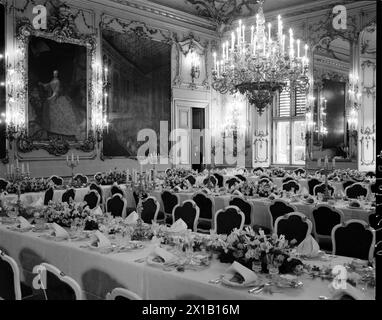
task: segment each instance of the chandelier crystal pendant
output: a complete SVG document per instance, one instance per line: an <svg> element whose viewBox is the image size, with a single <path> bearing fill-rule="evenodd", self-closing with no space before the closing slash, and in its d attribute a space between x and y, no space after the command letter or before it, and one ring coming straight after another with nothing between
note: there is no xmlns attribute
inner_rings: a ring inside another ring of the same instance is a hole
<svg viewBox="0 0 382 320"><path fill-rule="evenodd" d="M249 103L255 107L260 115L272 103L274 94L287 86L307 91L309 86L308 70L309 72L308 45L304 45L304 55L301 54L301 41L294 39L293 29L289 29L289 40L287 49L286 36L283 32L283 23L279 14L278 19L277 39L272 38L272 27L271 23L266 24L262 6L265 1L260 1L259 11L256 15L256 27L251 25L249 42L245 26L240 19L238 28L231 32L231 41L222 41L222 49L219 60L215 51L213 54L214 62L212 87L222 94L235 94L239 92L247 97Z"/></svg>

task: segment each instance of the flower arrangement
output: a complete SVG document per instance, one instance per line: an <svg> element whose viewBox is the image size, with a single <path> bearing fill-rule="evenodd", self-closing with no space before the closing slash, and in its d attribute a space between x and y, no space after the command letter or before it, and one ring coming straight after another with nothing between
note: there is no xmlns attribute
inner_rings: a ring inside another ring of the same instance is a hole
<svg viewBox="0 0 382 320"><path fill-rule="evenodd" d="M122 184L126 183L126 172L123 172L119 171L115 168L114 170L106 173L97 173L94 177L95 180L97 184L102 185L112 185L113 183Z"/></svg>
<svg viewBox="0 0 382 320"><path fill-rule="evenodd" d="M177 176L166 176L163 182L163 187L173 189L173 188L178 187L183 190L185 190L189 188L190 186L190 184L188 180L183 177Z"/></svg>
<svg viewBox="0 0 382 320"><path fill-rule="evenodd" d="M184 178L191 174L195 174L196 173L192 170L181 168L174 168L172 169L167 169L166 174L167 177L171 177L169 176L175 177Z"/></svg>
<svg viewBox="0 0 382 320"><path fill-rule="evenodd" d="M257 234L251 227L247 227L243 230L239 230L235 229L230 235L226 236L215 235L212 239L210 245L216 250L220 252L219 257L220 261L224 263L231 263L237 261L251 269L254 261L261 262L262 268L262 272L267 273L269 264L276 265L279 269L280 273L296 273L301 271L303 265L301 261L294 258L291 250L295 242L288 243L283 235L279 236L275 235L269 236L265 235L261 228Z"/></svg>
<svg viewBox="0 0 382 320"><path fill-rule="evenodd" d="M261 197L268 197L272 194L277 192L277 188L276 185L271 182L264 182L257 185L257 191L256 193Z"/></svg>
<svg viewBox="0 0 382 320"><path fill-rule="evenodd" d="M89 208L83 208L81 203L72 202L68 203L64 202L54 202L50 201L47 207L43 209L40 216L42 216L50 223L56 223L64 227L70 227L74 223L78 225L85 221L87 217L91 215Z"/></svg>
<svg viewBox="0 0 382 320"><path fill-rule="evenodd" d="M9 182L9 183L6 190L8 193L17 193L18 185L19 183L20 185L20 189L21 193L32 192L38 192L47 190L50 186L50 182L47 180L42 178L40 179L32 178L28 177L24 177L24 178L21 182L15 183Z"/></svg>
<svg viewBox="0 0 382 320"><path fill-rule="evenodd" d="M282 177L281 178L285 176L287 172L286 171L285 169L281 168L273 168L271 171L272 176L278 177Z"/></svg>

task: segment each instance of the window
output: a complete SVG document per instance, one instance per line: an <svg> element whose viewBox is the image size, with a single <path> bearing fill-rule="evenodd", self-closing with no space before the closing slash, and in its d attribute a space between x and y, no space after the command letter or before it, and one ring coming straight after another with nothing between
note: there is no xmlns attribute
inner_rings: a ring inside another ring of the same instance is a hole
<svg viewBox="0 0 382 320"><path fill-rule="evenodd" d="M299 89L292 90L288 87L279 94L273 116L273 164L292 165L305 165L305 123L306 101L306 95L304 91Z"/></svg>

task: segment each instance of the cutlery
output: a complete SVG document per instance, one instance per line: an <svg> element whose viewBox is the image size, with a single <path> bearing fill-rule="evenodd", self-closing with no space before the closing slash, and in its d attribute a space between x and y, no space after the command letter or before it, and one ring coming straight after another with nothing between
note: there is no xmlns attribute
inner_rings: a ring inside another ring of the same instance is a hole
<svg viewBox="0 0 382 320"><path fill-rule="evenodd" d="M145 258L139 258L135 260L134 261L134 262L138 263L142 263L147 259Z"/></svg>
<svg viewBox="0 0 382 320"><path fill-rule="evenodd" d="M224 275L220 275L219 278L218 278L214 280L209 280L209 283L216 284L217 284L221 283L222 279L223 279Z"/></svg>

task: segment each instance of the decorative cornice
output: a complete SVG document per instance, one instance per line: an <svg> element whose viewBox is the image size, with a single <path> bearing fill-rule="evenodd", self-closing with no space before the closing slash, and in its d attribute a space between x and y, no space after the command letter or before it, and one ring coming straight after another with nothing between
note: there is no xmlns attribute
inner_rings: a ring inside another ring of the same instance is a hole
<svg viewBox="0 0 382 320"><path fill-rule="evenodd" d="M130 0L108 0L109 2L113 2L119 4L132 8L155 15L163 17L192 25L194 25L207 30L215 31L216 29L215 25L206 19L202 18L189 14L170 8L165 7L157 4L151 3L150 4L146 3L143 4L139 2ZM105 5L105 1L101 2Z"/></svg>

